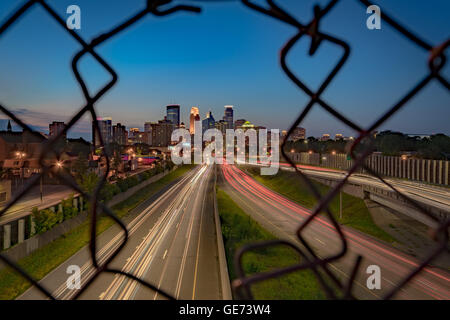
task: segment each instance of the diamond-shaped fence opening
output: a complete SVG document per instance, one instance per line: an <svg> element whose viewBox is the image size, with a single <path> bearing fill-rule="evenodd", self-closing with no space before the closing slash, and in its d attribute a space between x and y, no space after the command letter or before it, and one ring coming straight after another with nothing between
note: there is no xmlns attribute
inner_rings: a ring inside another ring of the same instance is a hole
<svg viewBox="0 0 450 320"><path fill-rule="evenodd" d="M402 98L392 104L386 112L366 128L349 119L341 113L338 106L334 106L322 99L322 94L347 62L350 52L350 47L345 41L329 34L321 28L321 22L335 7L339 0L330 0L324 7L314 6L314 18L306 24L299 21L272 0L267 0L263 6L260 1L241 0L243 4L250 9L292 27L297 32L283 47L280 52L280 64L284 73L309 99L288 132L287 137L302 123L307 115L315 108L320 108L349 128L359 133L351 145L350 152L353 161L346 176L324 196L320 194L311 179L298 169L285 150L287 138L282 146L282 154L309 188L318 201L312 213L298 228L297 235L302 247L286 241L275 241L246 245L236 254L235 261L238 276L233 285L236 295L241 298L252 298L251 288L253 284L300 270L311 270L321 285L328 298L352 298L352 284L363 257L357 256L350 278L344 282L330 269L329 264L347 255L347 240L341 227L331 212L328 204L336 196L352 174L363 170L385 184L401 198L429 218L435 220L438 226L434 232L438 243L428 256L394 288L382 298L390 299L434 259L441 254L449 254L448 235L449 221L440 221L418 203L396 189L380 174L367 165L366 159L371 155L373 142L370 134L383 124L393 115L406 106L410 100L432 82L437 82L449 91L450 85L441 73L446 62L445 51L450 43L450 39L442 44L432 45L401 25L389 15L383 13L382 18L390 27L417 46L429 53L429 73L423 78L417 80L417 84L404 93ZM183 11L197 13L201 11L199 7L190 5L189 2L199 2L206 3L211 1L187 1L183 5L171 0L147 0L145 7L132 17L88 42L72 30L67 29L65 22L45 0L29 0L17 9L7 20L0 25L0 37L6 33L13 24L18 23L23 14L35 6L39 6L66 31L67 35L79 43L83 48L72 59L72 70L85 98L84 104L68 123L63 132L48 141L44 147L40 160L43 175L51 171L52 167L46 159L49 154L58 157L56 146L59 139L83 117L87 115L92 119L97 119L95 104L116 84L118 76L112 67L95 50L97 46L119 34L134 24L150 15L160 17ZM123 222L116 216L112 210L99 201L99 193L110 170L108 154L104 152L106 171L92 193L87 195L70 175L55 172L59 179L72 188L91 203L90 210L91 235L90 242L91 261L96 270L95 274L78 292L73 298L78 298L101 273L106 272L124 275L170 299L174 298L162 290L132 275L119 270L112 269L108 266L126 244L128 237L128 232ZM289 67L289 53L300 40L307 38L310 42L309 55L313 56L324 42L340 49L342 53L317 90L313 89ZM242 256L249 251L266 247L280 245L291 247L304 257L301 263L262 274L245 275L241 262ZM319 257L303 235L304 231L323 211L336 231L342 249L330 256ZM104 213L113 219L123 230L123 238L120 245L108 259L100 264L96 257L96 226L98 213ZM79 63L86 54L102 66L112 78L96 92L90 92L82 75L79 71ZM43 287L16 264L1 253L0 260L14 269L50 298L53 298L51 293ZM7 107L0 104L0 111L30 134L38 135ZM0 213L2 215L34 186L39 183L40 175L31 179L19 194ZM99 134L99 146L104 146L98 123L94 121L93 129ZM373 4L366 0L356 0L367 7Z"/></svg>

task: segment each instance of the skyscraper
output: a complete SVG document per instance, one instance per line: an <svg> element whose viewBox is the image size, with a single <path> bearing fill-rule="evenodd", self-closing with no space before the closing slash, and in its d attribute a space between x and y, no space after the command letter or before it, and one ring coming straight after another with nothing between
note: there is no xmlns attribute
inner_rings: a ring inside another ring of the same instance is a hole
<svg viewBox="0 0 450 320"><path fill-rule="evenodd" d="M234 128L233 115L233 106L229 105L230 106L225 106L224 116L223 119L227 124L227 129L232 129Z"/></svg>
<svg viewBox="0 0 450 320"><path fill-rule="evenodd" d="M100 133L103 139L103 143L106 145L112 142L112 119L110 118L97 118L97 120L99 128ZM95 129L95 121L93 121L92 125L93 143L95 147L101 146L100 145L100 140Z"/></svg>
<svg viewBox="0 0 450 320"><path fill-rule="evenodd" d="M165 108L167 108L167 120L171 121L177 128L180 124L180 105L169 105Z"/></svg>
<svg viewBox="0 0 450 320"><path fill-rule="evenodd" d="M128 137L125 125L120 125L122 124L118 123L112 127L112 141L120 145L126 145L127 143Z"/></svg>
<svg viewBox="0 0 450 320"><path fill-rule="evenodd" d="M200 121L199 111L198 107L193 107L191 108L190 117L190 130L189 130L191 134L195 134L195 121Z"/></svg>
<svg viewBox="0 0 450 320"><path fill-rule="evenodd" d="M206 115L206 117L202 122L202 130L203 134L206 130L210 129L214 129L215 127L215 120L213 116L211 111L208 111Z"/></svg>

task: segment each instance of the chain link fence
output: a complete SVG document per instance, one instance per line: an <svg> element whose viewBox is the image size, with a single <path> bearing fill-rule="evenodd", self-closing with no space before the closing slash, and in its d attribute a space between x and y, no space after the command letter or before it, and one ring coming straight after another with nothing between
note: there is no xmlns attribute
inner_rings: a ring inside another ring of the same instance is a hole
<svg viewBox="0 0 450 320"><path fill-rule="evenodd" d="M360 133L352 144L350 151L353 163L346 176L323 197L311 180L295 166L286 153L283 143L282 153L308 187L317 200L317 204L312 213L298 228L297 235L302 247L290 242L282 241L273 241L248 245L240 249L235 258L235 265L239 278L232 284L237 298L252 299L251 286L256 283L301 270L312 270L329 299L354 298L352 294L353 282L363 257L357 256L350 278L345 282L339 279L329 267L329 264L346 256L348 249L347 240L340 225L333 216L329 207L330 202L340 191L351 174L361 168L381 181L424 215L436 221L439 226L434 233L437 245L424 260L387 294L383 298L389 300L434 259L440 255L449 253L448 238L448 231L450 220L439 221L417 202L400 192L386 180L382 175L366 165L365 159L371 155L373 142L371 133L382 125L391 117L407 105L409 101L433 81L450 90L450 84L441 73L446 62L445 51L450 44L450 39L441 44L432 44L416 35L398 23L395 19L383 12L381 17L383 21L415 45L428 53L429 73L423 78L418 80L416 85L404 94L403 98L391 106L385 113L366 128L361 126L342 115L338 108L324 101L321 96L347 61L350 53L350 46L343 40L324 32L320 27L321 23L340 1L332 0L322 7L314 5L314 17L307 25L299 21L272 0L266 0L264 5L257 1L241 0L242 4L251 10L290 26L298 32L280 50L280 62L282 70L293 83L310 98L288 132L287 137L299 126L314 108L321 108L348 127ZM95 105L117 82L118 76L115 71L96 51L96 47L127 29L137 22L149 16L161 17L182 12L201 13L201 7L189 3L229 2L225 0L184 0L185 4L179 4L170 0L147 0L145 7L132 17L112 29L89 41L84 39L74 31L67 28L65 20L45 0L31 0L25 2L4 22L0 25L0 38L28 11L37 6L41 8L83 48L72 59L72 70L85 98L85 104L70 120L64 130L45 144L40 159L41 173L30 179L25 188L17 194L1 212L1 217L34 186L39 184L40 176L48 173L53 169L45 159L50 153L55 155L56 145L83 116L89 115L93 120L93 130L98 134L100 146L104 146L103 138L100 132ZM82 287L73 298L79 298L98 276L103 273L121 274L134 280L169 299L175 298L154 285L125 272L111 268L110 264L127 243L128 231L125 225L112 210L99 201L100 192L110 171L108 154L104 153L106 168L93 193L87 194L71 176L57 171L58 178L90 202L90 258L96 272ZM309 55L313 56L322 43L327 42L343 50L343 54L317 91L312 90L305 82L297 77L287 64L287 56L296 43L307 36L311 41ZM242 265L242 257L246 252L260 248L281 245L289 246L298 252L303 258L301 263L261 274L245 275ZM339 236L341 249L332 255L320 258L302 234L321 212L325 212ZM97 258L96 227L99 214L105 214L114 220L123 231L123 238L114 253L105 261L100 264ZM112 79L97 92L90 92L79 70L79 62L85 55L91 55L109 74ZM26 272L14 261L0 253L0 261L12 268L34 285L50 299L55 299L50 292ZM24 130L34 135L39 135L5 106L0 104L0 111ZM373 4L366 0L354 0L367 7Z"/></svg>

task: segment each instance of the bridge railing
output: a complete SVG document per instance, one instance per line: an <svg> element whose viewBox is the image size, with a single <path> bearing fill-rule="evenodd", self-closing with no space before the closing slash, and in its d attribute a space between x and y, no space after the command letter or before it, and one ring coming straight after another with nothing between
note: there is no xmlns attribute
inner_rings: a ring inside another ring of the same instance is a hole
<svg viewBox="0 0 450 320"><path fill-rule="evenodd" d="M374 154L367 157L365 161L366 166L384 176L389 177L404 179L433 184L449 186L450 176L450 161L425 159L408 158L395 156L387 156ZM354 161L349 158L347 154L324 154L301 152L303 153L292 153L288 154L295 163L300 164L330 168L342 170L348 170L354 166ZM356 171L363 173L367 172L366 168L361 167Z"/></svg>

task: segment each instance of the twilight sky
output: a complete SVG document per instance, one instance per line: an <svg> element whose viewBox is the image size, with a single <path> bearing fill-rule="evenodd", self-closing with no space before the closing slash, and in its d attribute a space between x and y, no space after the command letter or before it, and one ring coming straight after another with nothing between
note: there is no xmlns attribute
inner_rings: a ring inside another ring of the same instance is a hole
<svg viewBox="0 0 450 320"><path fill-rule="evenodd" d="M254 123L272 128L287 129L308 101L307 96L293 85L280 69L278 59L279 48L296 32L292 27L249 10L238 1L222 3L209 3L205 1L180 0L174 2L196 4L203 8L202 14L182 13L160 18L149 15L131 28L98 47L97 52L119 73L119 81L96 106L99 114L131 127L143 127L144 121L156 121L165 115L165 104L176 103L181 104L182 120L187 122L190 106L199 105L202 119L210 109L217 120L223 116L224 105L235 105L235 119L244 118ZM427 54L406 40L386 24L382 24L382 30L369 31L366 27L367 11L357 0L342 0L322 22L321 30L348 42L352 49L349 60L323 96L327 102L365 127L398 100L427 73ZM0 103L13 110L29 123L46 132L50 121L67 119L84 104L84 99L70 68L71 59L81 47L38 6L36 6L0 38ZM434 81L401 111L381 128L413 133L450 133L450 93ZM394 15L402 23L432 43L441 43L450 36L450 0L413 1L409 0L379 1L381 9ZM82 21L80 35L87 40L101 34L132 15L145 5L146 0L111 1L107 0L47 0L62 17L67 18L66 8L73 3L81 7ZM321 81L336 62L341 53L339 49L327 43L322 44L315 56L308 57L309 39L304 38L289 55L289 63L299 76L313 88L317 88ZM317 107L302 124L310 135L318 136L324 133L354 135L352 131ZM102 86L110 77L92 58L86 56L81 62L81 71L92 91ZM313 5L324 1L279 0L280 4L305 23L311 19ZM0 24L4 21L23 0L0 0ZM70 136L90 138L90 125L86 118L70 132ZM0 130L6 128L6 120L0 120ZM447 64L445 75L450 78L450 68Z"/></svg>

